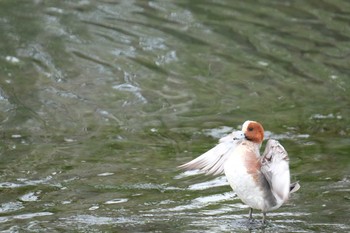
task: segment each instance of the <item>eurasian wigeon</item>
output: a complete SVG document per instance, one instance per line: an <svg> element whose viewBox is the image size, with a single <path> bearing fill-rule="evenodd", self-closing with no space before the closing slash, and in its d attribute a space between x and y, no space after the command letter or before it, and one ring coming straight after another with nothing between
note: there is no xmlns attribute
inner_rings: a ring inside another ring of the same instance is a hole
<svg viewBox="0 0 350 233"><path fill-rule="evenodd" d="M242 202L250 207L249 218L251 221L253 209L261 210L263 214L263 223L266 223L266 212L277 209L288 200L290 193L297 191L301 186L297 183L290 184L289 158L287 153L283 146L277 141L272 139L268 140L265 150L261 157L259 151L264 138L264 130L261 124L255 121L246 121L242 126L242 131L235 131L219 140L219 144L210 150L193 160L180 166L180 168L191 170L198 169L208 174L218 175L224 173L230 185Z"/></svg>

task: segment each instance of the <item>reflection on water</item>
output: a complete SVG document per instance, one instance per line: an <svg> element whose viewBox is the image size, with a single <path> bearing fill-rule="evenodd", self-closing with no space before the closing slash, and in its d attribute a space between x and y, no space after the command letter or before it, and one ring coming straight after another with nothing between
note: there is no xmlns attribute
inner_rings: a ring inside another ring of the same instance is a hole
<svg viewBox="0 0 350 233"><path fill-rule="evenodd" d="M0 90L0 114L2 139L0 143L0 230L10 232L24 231L39 232L87 231L106 232L174 232L210 232L249 231L260 231L260 227L247 225L248 208L240 202L227 184L224 177L208 177L195 173L178 171L177 166L201 154L214 145L217 139L241 125L247 119L261 121L267 130L266 137L280 140L290 154L292 179L300 181L302 188L287 204L278 210L268 214L270 223L266 230L277 232L344 232L350 230L348 205L350 200L349 153L349 63L350 33L348 29L350 5L347 1L210 1L43 1L39 0L22 2L5 0L0 2L0 65L1 69ZM256 212L257 223L262 216Z"/></svg>

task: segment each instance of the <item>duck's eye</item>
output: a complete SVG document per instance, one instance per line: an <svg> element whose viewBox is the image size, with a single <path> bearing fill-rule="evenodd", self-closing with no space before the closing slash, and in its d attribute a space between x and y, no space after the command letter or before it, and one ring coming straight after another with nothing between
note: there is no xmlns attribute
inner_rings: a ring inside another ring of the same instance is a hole
<svg viewBox="0 0 350 233"><path fill-rule="evenodd" d="M249 127L248 130L249 131L253 131L253 127Z"/></svg>

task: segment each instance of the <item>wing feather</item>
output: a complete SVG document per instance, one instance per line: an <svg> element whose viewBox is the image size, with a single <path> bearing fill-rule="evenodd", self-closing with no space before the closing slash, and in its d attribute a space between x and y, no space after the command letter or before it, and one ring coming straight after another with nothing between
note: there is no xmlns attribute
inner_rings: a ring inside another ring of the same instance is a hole
<svg viewBox="0 0 350 233"><path fill-rule="evenodd" d="M290 191L290 179L289 162L289 158L287 152L281 144L276 140L271 139L267 142L265 150L261 158L261 163L262 165L261 170L269 184L270 184L271 190L277 198L281 199L285 201L288 199Z"/></svg>
<svg viewBox="0 0 350 233"><path fill-rule="evenodd" d="M222 174L224 170L224 164L225 162L241 140L244 138L244 134L240 131L236 131L220 139L218 144L213 148L191 161L178 167L187 170L193 170L198 169L204 172L209 175L215 175Z"/></svg>

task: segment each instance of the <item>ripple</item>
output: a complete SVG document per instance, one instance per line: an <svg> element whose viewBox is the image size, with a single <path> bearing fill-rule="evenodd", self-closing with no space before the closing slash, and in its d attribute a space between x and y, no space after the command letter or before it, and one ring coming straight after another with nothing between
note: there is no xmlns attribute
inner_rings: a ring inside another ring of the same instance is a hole
<svg viewBox="0 0 350 233"><path fill-rule="evenodd" d="M42 179L36 180L29 180L25 178L18 178L18 183L10 182L6 182L0 183L0 188L15 188L29 186L35 186L39 184L48 184L49 181L52 180L53 177L52 176L48 176ZM56 186L55 184L54 186Z"/></svg>
<svg viewBox="0 0 350 233"><path fill-rule="evenodd" d="M111 200L105 202L105 204L118 204L127 202L129 200L126 198L119 198Z"/></svg>
<svg viewBox="0 0 350 233"><path fill-rule="evenodd" d="M164 185L160 184L146 183L142 183L138 184L132 184L127 186L128 188L133 189L150 190L154 189L163 191L168 190L181 190L180 188Z"/></svg>
<svg viewBox="0 0 350 233"><path fill-rule="evenodd" d="M212 129L208 129L204 130L203 131L205 135L210 136L214 138L220 138L230 133L234 130L232 127L224 126L220 126L222 127Z"/></svg>
<svg viewBox="0 0 350 233"><path fill-rule="evenodd" d="M7 56L5 57L6 61L8 61L9 63L16 64L20 62L20 61L17 57L11 56Z"/></svg>
<svg viewBox="0 0 350 233"><path fill-rule="evenodd" d="M315 114L310 117L310 119L318 119L316 120L325 119L342 119L342 116L338 115L335 116L333 113L331 113L327 115L321 114Z"/></svg>
<svg viewBox="0 0 350 233"><path fill-rule="evenodd" d="M30 219L32 218L46 216L50 216L54 214L50 212L37 212L35 213L30 213L24 214L13 216L13 219Z"/></svg>
<svg viewBox="0 0 350 233"><path fill-rule="evenodd" d="M187 189L192 190L203 190L212 188L216 187L225 186L229 185L225 176L220 176L222 177L218 177L210 181L194 184L188 187L190 188Z"/></svg>
<svg viewBox="0 0 350 233"><path fill-rule="evenodd" d="M7 213L16 211L24 208L23 204L20 202L7 202L9 203L5 203L1 204L0 209L0 213Z"/></svg>
<svg viewBox="0 0 350 233"><path fill-rule="evenodd" d="M97 205L94 205L90 207L89 210L93 211L98 209L101 208Z"/></svg>
<svg viewBox="0 0 350 233"><path fill-rule="evenodd" d="M126 218L121 217L119 218L105 217L101 216L85 215L75 215L77 216L72 216L68 218L61 218L62 221L67 222L74 224L78 224L81 223L89 225L111 225L123 223L128 223L133 222L133 220Z"/></svg>
<svg viewBox="0 0 350 233"><path fill-rule="evenodd" d="M140 88L129 83L124 83L122 84L116 85L112 87L112 88L117 90L130 92L134 94L140 102L145 103L147 103L148 102L145 97L143 97L141 93L141 89Z"/></svg>
<svg viewBox="0 0 350 233"><path fill-rule="evenodd" d="M42 193L40 191L38 192L31 192L24 195L19 198L21 201L26 202L31 202L38 201L39 197L38 194Z"/></svg>
<svg viewBox="0 0 350 233"><path fill-rule="evenodd" d="M296 134L289 132L282 134L276 134L270 131L265 131L265 138L268 139L284 140L285 139L289 140L304 139L308 138L311 136L308 134Z"/></svg>
<svg viewBox="0 0 350 233"><path fill-rule="evenodd" d="M71 52L78 57L82 59L84 59L91 62L102 65L104 67L112 68L112 65L106 61L103 60L95 55L91 54L85 54L84 52L75 50L72 50Z"/></svg>
<svg viewBox="0 0 350 233"><path fill-rule="evenodd" d="M143 37L141 38L139 43L143 50L148 51L156 50L157 49L162 50L167 49L167 47L164 43L164 39L159 37Z"/></svg>
<svg viewBox="0 0 350 233"><path fill-rule="evenodd" d="M57 82L61 82L65 80L65 74L62 70L58 68L54 62L54 58L52 57L50 53L47 52L43 46L39 44L33 43L24 48L19 49L18 52L19 55L33 60L34 65L39 72L45 76L50 78Z"/></svg>
<svg viewBox="0 0 350 233"><path fill-rule="evenodd" d="M176 54L176 51L170 51L165 54L158 57L158 58L155 62L156 65L158 66L174 62L178 61L178 58Z"/></svg>
<svg viewBox="0 0 350 233"><path fill-rule="evenodd" d="M189 170L184 172L183 172L175 176L174 179L180 179L188 177L198 175L203 174L205 173L199 170Z"/></svg>
<svg viewBox="0 0 350 233"><path fill-rule="evenodd" d="M168 209L168 211L180 211L189 210L200 209L207 206L215 204L221 202L225 201L230 200L236 197L236 195L232 192L225 192L225 193L199 197L192 200L189 204L177 206L173 208Z"/></svg>
<svg viewBox="0 0 350 233"><path fill-rule="evenodd" d="M106 173L101 173L96 176L106 177L104 176L111 176L115 174L110 172L104 172Z"/></svg>
<svg viewBox="0 0 350 233"><path fill-rule="evenodd" d="M310 137L310 135L306 134L295 134L291 132L287 132L282 134L277 134L267 130L265 130L264 133L264 138L267 139L274 139L278 140L287 139L291 140L300 139L305 139ZM235 130L234 128L226 126L222 126L218 128L208 129L203 130L203 133L208 136L218 139L225 136Z"/></svg>
<svg viewBox="0 0 350 233"><path fill-rule="evenodd" d="M35 213L30 213L17 215L2 217L0 217L0 223L4 223L13 220L23 220L35 218L39 217L50 216L54 214L50 212L37 212Z"/></svg>

